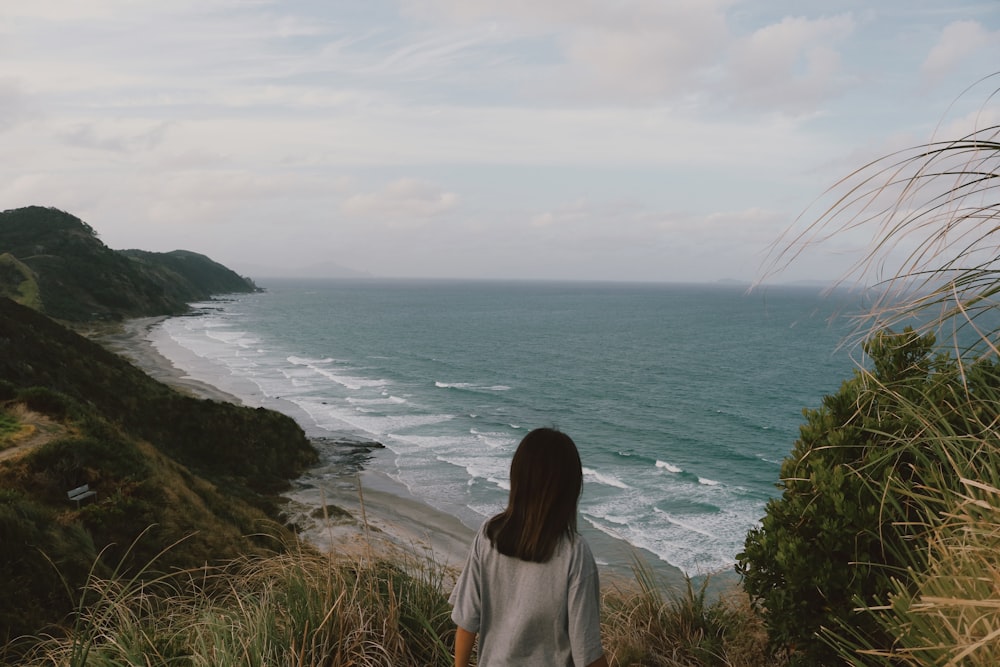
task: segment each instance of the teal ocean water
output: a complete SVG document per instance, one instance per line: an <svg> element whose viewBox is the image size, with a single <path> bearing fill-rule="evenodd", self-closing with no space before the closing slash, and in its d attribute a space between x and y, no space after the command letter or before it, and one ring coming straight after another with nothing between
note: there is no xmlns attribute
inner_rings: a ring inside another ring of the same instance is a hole
<svg viewBox="0 0 1000 667"><path fill-rule="evenodd" d="M294 415L312 437L372 439L386 445L365 463L406 487L416 497L474 527L505 505L509 459L520 438L534 426L555 425L570 434L579 446L585 470L580 529L630 544L692 575L729 570L748 530L760 520L766 501L775 494L780 462L793 446L805 407L814 407L850 375L854 361L839 345L847 333L846 322L829 316L852 308L848 297L824 297L814 288L769 288L747 294L743 288L723 286L461 282L303 281L262 281L267 292L229 297L196 305L196 315L164 320L159 329L185 355L174 360L189 373L251 399L272 398L296 406Z"/></svg>

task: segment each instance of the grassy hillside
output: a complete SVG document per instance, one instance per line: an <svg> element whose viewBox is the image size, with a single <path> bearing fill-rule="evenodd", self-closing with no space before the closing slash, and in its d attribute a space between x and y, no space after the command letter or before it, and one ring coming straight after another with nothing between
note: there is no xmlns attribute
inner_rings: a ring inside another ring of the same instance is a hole
<svg viewBox="0 0 1000 667"><path fill-rule="evenodd" d="M220 264L203 255L184 250L176 250L165 253L156 253L140 250L125 250L121 253L131 259L138 269L152 280L163 286L165 293L172 298L185 302L205 299L214 294L235 293L252 291L257 288L252 282Z"/></svg>
<svg viewBox="0 0 1000 667"><path fill-rule="evenodd" d="M248 292L256 289L253 283L204 256L185 251L166 253L112 250L102 243L93 228L71 214L51 208L33 206L0 212L0 253L12 257L0 265L0 292L60 320L76 322L179 313L184 311L188 302L206 299L212 294L228 292ZM25 293L26 274L22 266L27 268L35 286Z"/></svg>
<svg viewBox="0 0 1000 667"><path fill-rule="evenodd" d="M29 267L8 252L0 254L0 296L7 297L34 309L39 310L44 309L40 300L39 288L36 277Z"/></svg>
<svg viewBox="0 0 1000 667"><path fill-rule="evenodd" d="M275 495L317 457L298 424L282 414L185 396L152 379L120 357L33 310L0 297L0 411L5 446L0 447L0 635L0 642L63 620L95 561L98 574L109 574L121 561L126 572L150 561L166 546L182 539L158 561L157 568L186 568L280 547L292 535L272 520L278 515ZM78 507L67 498L67 490L86 483L98 494ZM46 423L50 435L24 447L22 439Z"/></svg>

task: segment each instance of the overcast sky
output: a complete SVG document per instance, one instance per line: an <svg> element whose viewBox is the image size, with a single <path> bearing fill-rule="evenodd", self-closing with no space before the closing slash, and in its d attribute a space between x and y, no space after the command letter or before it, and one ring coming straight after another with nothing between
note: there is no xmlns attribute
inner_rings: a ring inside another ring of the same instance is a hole
<svg viewBox="0 0 1000 667"><path fill-rule="evenodd" d="M875 156L999 120L995 109L981 109L997 78L961 97L963 90L1000 68L1000 2L994 0L414 0L0 0L0 210L35 204L60 208L83 218L111 248L193 249L253 277L298 273L328 262L377 276L675 281L754 280L770 244L836 180ZM837 278L855 258L863 240L842 237L815 249L781 275L781 280Z"/></svg>

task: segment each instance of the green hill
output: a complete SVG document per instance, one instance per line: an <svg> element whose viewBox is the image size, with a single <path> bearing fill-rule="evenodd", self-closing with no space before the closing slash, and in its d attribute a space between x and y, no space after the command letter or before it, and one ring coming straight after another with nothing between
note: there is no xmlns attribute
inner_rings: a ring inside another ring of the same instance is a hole
<svg viewBox="0 0 1000 667"><path fill-rule="evenodd" d="M152 561L157 571L196 567L245 554L281 549L295 540L291 531L279 523L280 492L318 457L296 421L280 413L190 397L156 381L121 357L58 323L75 324L185 312L189 302L210 298L213 294L254 291L253 283L203 255L185 251L162 253L107 249L90 226L74 216L52 208L32 207L0 212L0 648L21 634L54 631L67 622L90 572L103 577L116 568L130 577ZM85 483L97 494L77 505L66 492Z"/></svg>
<svg viewBox="0 0 1000 667"><path fill-rule="evenodd" d="M0 296L7 297L40 311L42 307L39 296L39 290L36 277L32 270L12 254L6 252L0 255Z"/></svg>
<svg viewBox="0 0 1000 667"><path fill-rule="evenodd" d="M157 562L157 568L190 567L280 546L292 534L276 522L279 507L275 495L318 457L297 423L281 413L190 397L156 381L120 357L33 310L0 297L0 425L0 503L0 645L21 633L38 631L44 623L60 622L71 609L72 596L101 552L99 572L124 561L127 571L151 561L162 548L183 539ZM78 507L67 498L67 490L87 483L98 495ZM49 434L19 443L17 434L35 432L43 426ZM128 546L149 529L131 552ZM59 579L65 577L69 592Z"/></svg>
<svg viewBox="0 0 1000 667"><path fill-rule="evenodd" d="M11 258L0 262L0 292L60 320L75 322L182 313L189 302L208 299L212 294L255 291L256 285L203 255L181 250L165 253L156 253L137 250L117 251L104 246L92 227L71 214L52 208L33 206L0 212L0 254Z"/></svg>

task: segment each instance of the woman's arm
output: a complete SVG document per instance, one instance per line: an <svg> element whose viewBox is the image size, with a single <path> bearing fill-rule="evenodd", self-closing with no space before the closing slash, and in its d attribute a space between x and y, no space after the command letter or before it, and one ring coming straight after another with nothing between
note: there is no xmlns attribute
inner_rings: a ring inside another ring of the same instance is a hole
<svg viewBox="0 0 1000 667"><path fill-rule="evenodd" d="M455 639L455 667L468 667L471 657L472 651L476 638L477 634L470 632L459 626L457 629ZM596 662L595 666L600 667ZM604 667L607 667L605 662Z"/></svg>

